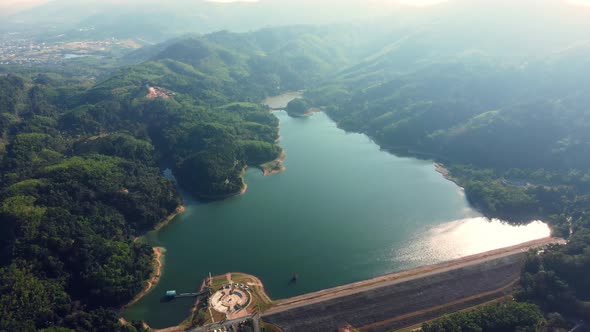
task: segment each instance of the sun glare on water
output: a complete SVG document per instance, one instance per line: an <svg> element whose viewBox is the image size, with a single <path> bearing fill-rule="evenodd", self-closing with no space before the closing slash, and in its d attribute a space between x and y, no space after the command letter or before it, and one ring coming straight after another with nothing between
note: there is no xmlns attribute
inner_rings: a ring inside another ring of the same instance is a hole
<svg viewBox="0 0 590 332"><path fill-rule="evenodd" d="M490 220L483 217L476 217L452 221L432 228L427 231L399 252L391 253L398 259L407 264L418 262L433 263L455 259L488 251L511 246L526 242L549 237L551 233L548 225L540 221L534 221L527 225L519 226L512 226L502 221L495 219Z"/></svg>

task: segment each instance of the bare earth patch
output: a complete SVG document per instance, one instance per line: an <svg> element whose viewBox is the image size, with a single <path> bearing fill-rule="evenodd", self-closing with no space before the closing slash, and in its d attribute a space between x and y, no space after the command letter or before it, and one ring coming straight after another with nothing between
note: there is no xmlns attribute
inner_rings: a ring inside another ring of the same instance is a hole
<svg viewBox="0 0 590 332"><path fill-rule="evenodd" d="M157 87L148 87L148 93L145 97L149 99L154 99L159 98L168 99L175 94L173 92L163 88Z"/></svg>
<svg viewBox="0 0 590 332"><path fill-rule="evenodd" d="M287 170L286 169L286 168L283 164L286 157L286 155L283 151L280 156L276 159L270 162L260 165L260 168L263 170L264 176L268 176L281 173Z"/></svg>
<svg viewBox="0 0 590 332"><path fill-rule="evenodd" d="M161 276L163 265L163 256L166 249L159 247L153 248L155 257L154 260L154 271L149 279L148 278L147 284L143 291L138 294L133 300L123 307L126 308L138 302L142 298L149 293L158 282Z"/></svg>
<svg viewBox="0 0 590 332"><path fill-rule="evenodd" d="M177 208L173 213L160 223L156 225L157 226L153 229L156 231L158 231L160 230L167 225L177 216L185 211L185 206L183 205L181 205L177 207Z"/></svg>

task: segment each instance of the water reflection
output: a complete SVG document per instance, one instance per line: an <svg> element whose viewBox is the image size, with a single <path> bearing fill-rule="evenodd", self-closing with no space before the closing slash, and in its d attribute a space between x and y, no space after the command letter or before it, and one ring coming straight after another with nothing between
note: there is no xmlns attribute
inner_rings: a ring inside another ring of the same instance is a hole
<svg viewBox="0 0 590 332"><path fill-rule="evenodd" d="M391 261L401 261L406 265L413 265L417 262L424 263L436 263L493 250L547 237L551 234L549 226L541 221L534 221L527 225L519 226L512 226L503 221L496 219L491 220L483 217L472 217L453 221L429 228L423 233L417 236L410 241L409 245L399 250L393 250L390 257Z"/></svg>

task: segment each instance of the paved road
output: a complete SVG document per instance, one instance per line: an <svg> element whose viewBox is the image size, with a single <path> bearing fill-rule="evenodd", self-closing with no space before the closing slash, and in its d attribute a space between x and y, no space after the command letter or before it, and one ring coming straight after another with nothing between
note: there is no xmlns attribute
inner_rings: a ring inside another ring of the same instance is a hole
<svg viewBox="0 0 590 332"><path fill-rule="evenodd" d="M251 315L237 319L231 320L227 320L222 323L214 324L215 327L211 327L211 325L204 327L196 327L185 331L188 332L208 332L221 327L225 327L226 329L232 326L236 326L240 323L247 320L252 319L254 323L254 332L260 332L259 322L260 318L260 315Z"/></svg>

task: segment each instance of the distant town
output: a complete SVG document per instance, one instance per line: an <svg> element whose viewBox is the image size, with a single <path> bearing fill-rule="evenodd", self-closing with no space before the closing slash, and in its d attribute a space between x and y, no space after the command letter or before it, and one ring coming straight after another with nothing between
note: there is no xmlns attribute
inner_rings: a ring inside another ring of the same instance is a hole
<svg viewBox="0 0 590 332"><path fill-rule="evenodd" d="M42 41L37 39L29 38L17 33L5 33L0 35L0 65L35 65L58 64L68 60L82 57L95 56L107 56L117 52L136 49L141 47L141 45L130 39L121 40L116 38L111 38L99 40Z"/></svg>

